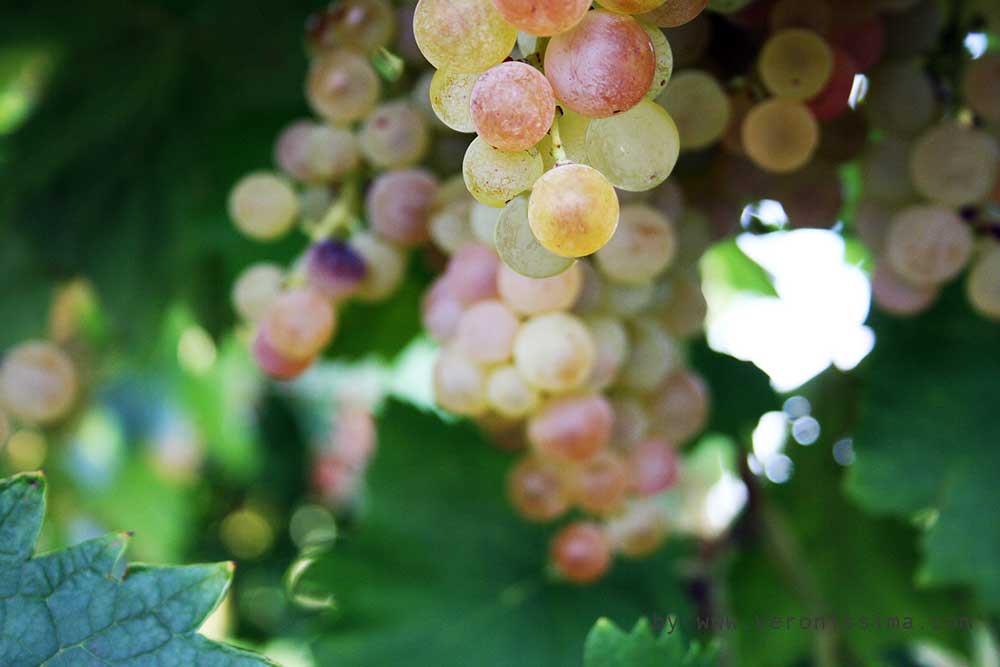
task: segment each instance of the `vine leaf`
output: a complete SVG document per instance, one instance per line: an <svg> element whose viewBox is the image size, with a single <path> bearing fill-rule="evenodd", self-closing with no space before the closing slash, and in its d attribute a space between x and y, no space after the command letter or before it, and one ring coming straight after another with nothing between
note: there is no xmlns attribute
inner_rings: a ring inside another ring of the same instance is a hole
<svg viewBox="0 0 1000 667"><path fill-rule="evenodd" d="M713 647L705 648L695 643L688 648L679 631L665 627L661 635L656 637L645 619L639 621L630 633L626 633L608 619L602 617L595 625L586 638L584 653L584 667L715 667L719 664L718 653Z"/></svg>
<svg viewBox="0 0 1000 667"><path fill-rule="evenodd" d="M45 512L45 477L40 473L29 473L0 481L0 663L7 667L138 667L145 665L191 665L199 667L261 667L275 664L249 652L208 640L197 633L198 627L223 599L232 578L232 563L178 567L127 566L123 557L130 536L124 533L112 534L65 549L31 558Z"/></svg>

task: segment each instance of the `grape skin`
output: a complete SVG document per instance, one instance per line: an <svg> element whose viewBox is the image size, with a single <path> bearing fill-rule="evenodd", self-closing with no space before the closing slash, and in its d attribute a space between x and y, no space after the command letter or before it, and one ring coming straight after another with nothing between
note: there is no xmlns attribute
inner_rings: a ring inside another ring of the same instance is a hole
<svg viewBox="0 0 1000 667"><path fill-rule="evenodd" d="M336 239L329 239L312 245L306 257L307 277L307 284L327 298L335 301L344 299L356 293L367 273L367 267L359 254L346 242Z"/></svg>
<svg viewBox="0 0 1000 667"><path fill-rule="evenodd" d="M253 351L254 358L259 368L272 378L280 380L290 380L300 375L312 365L315 357L309 356L299 359L288 357L278 352L270 343L261 329L254 338Z"/></svg>
<svg viewBox="0 0 1000 667"><path fill-rule="evenodd" d="M356 138L349 130L327 126L309 121L298 121L287 127L279 137L275 147L275 160L286 174L305 183L325 183L335 180L355 168L359 164L360 156Z"/></svg>
<svg viewBox="0 0 1000 667"><path fill-rule="evenodd" d="M497 275L497 290L505 303L515 312L524 316L531 316L554 312L570 310L578 299L582 289L583 276L579 266L573 266L562 273L546 278L537 279L524 276L505 265L500 265Z"/></svg>
<svg viewBox="0 0 1000 667"><path fill-rule="evenodd" d="M672 443L682 445L700 432L707 423L709 413L710 397L706 382L699 376L687 370L681 370L669 375L657 390L653 394L647 406L651 429Z"/></svg>
<svg viewBox="0 0 1000 667"><path fill-rule="evenodd" d="M587 384L590 389L597 391L603 390L613 384L628 355L629 347L628 335L625 327L620 319L610 315L595 315L587 318L586 323L595 344L595 360L592 372Z"/></svg>
<svg viewBox="0 0 1000 667"><path fill-rule="evenodd" d="M657 104L649 100L644 100L628 111L609 118L593 120L588 127L586 135L586 148L590 165L601 172L614 186L624 190L636 192L651 190L664 182L673 170L679 156L681 144L677 126L667 111Z"/></svg>
<svg viewBox="0 0 1000 667"><path fill-rule="evenodd" d="M791 28L780 31L770 38L761 51L758 68L765 86L778 97L801 101L815 97L825 88L833 72L834 63L833 52L823 39L810 30Z"/></svg>
<svg viewBox="0 0 1000 667"><path fill-rule="evenodd" d="M678 73L657 100L667 112L676 125L679 136L681 150L686 151L704 148L720 140L728 127L731 116L730 100L714 76L699 70L686 70Z"/></svg>
<svg viewBox="0 0 1000 667"><path fill-rule="evenodd" d="M393 101L382 104L371 113L366 120L359 135L359 141L362 152L371 165L382 168L401 168L410 166L420 161L429 149L430 137L423 116L406 101Z"/></svg>
<svg viewBox="0 0 1000 667"><path fill-rule="evenodd" d="M992 191L998 176L997 160L1000 156L997 141L987 133L979 130L965 128L955 123L945 122L928 131L915 142L910 163L910 173L915 187L922 195L935 202L955 207L973 204L985 199Z"/></svg>
<svg viewBox="0 0 1000 667"><path fill-rule="evenodd" d="M549 81L539 71L527 64L516 62L506 62L492 68L483 74L474 85L470 100L471 115L477 132L481 138L495 148L506 151L519 151L531 149L545 136L552 124L555 112L555 101Z"/></svg>
<svg viewBox="0 0 1000 667"><path fill-rule="evenodd" d="M476 129L471 115L470 101L473 89L482 73L474 73L454 72L449 70L441 69L434 72L431 82L429 93L430 104L437 117L448 127L458 132L467 133L473 133Z"/></svg>
<svg viewBox="0 0 1000 667"><path fill-rule="evenodd" d="M673 54L670 44L662 30L641 20L640 24L650 39L656 58L656 64L653 82L646 94L646 99L655 100L668 84L673 74L674 64Z"/></svg>
<svg viewBox="0 0 1000 667"><path fill-rule="evenodd" d="M883 310L897 316L912 316L924 311L932 305L941 291L936 286L920 286L912 285L899 276L889 267L887 262L878 262L871 280L872 300Z"/></svg>
<svg viewBox="0 0 1000 667"><path fill-rule="evenodd" d="M599 171L585 165L569 164L554 168L536 181L529 202L528 216L531 229L541 245L556 255L572 258L587 256L602 248L613 235L618 223L619 209L617 195L609 182Z"/></svg>
<svg viewBox="0 0 1000 667"><path fill-rule="evenodd" d="M385 172L376 178L368 192L366 199L367 218L373 230L381 237L405 247L416 246L429 240L428 226L432 207L439 189L437 179L428 171L421 169L411 169Z"/></svg>
<svg viewBox="0 0 1000 667"><path fill-rule="evenodd" d="M758 104L749 112L744 120L742 130L743 143L748 155L760 168L777 173L787 173L797 170L809 162L819 143L819 127L811 112L802 104L791 100L773 99Z"/></svg>
<svg viewBox="0 0 1000 667"><path fill-rule="evenodd" d="M345 124L361 119L374 109L377 103L379 94L379 84L377 74L367 60L358 54L344 50L336 50L323 53L312 62L307 80L306 95L310 105L317 114L334 123Z"/></svg>
<svg viewBox="0 0 1000 667"><path fill-rule="evenodd" d="M509 201L532 186L542 176L543 168L542 158L536 149L514 152L505 152L492 147L479 136L468 146L463 163L463 174L468 191L479 201L495 208L502 208Z"/></svg>
<svg viewBox="0 0 1000 667"><path fill-rule="evenodd" d="M514 419L519 419L529 415L536 410L540 402L539 393L530 385L524 379L514 366L505 365L495 368L490 374L487 381L487 399L490 407L503 417Z"/></svg>
<svg viewBox="0 0 1000 667"><path fill-rule="evenodd" d="M639 496L651 496L671 487L677 482L678 474L678 454L668 441L660 439L650 439L639 443L629 452L628 462L632 492Z"/></svg>
<svg viewBox="0 0 1000 667"><path fill-rule="evenodd" d="M262 241L274 240L284 235L294 224L299 211L299 201L290 184L284 178L265 172L260 172L247 175L239 181L230 193L228 205L230 216L240 231L249 237Z"/></svg>
<svg viewBox="0 0 1000 667"><path fill-rule="evenodd" d="M505 208L501 211L494 230L494 245L504 264L515 272L530 278L548 278L567 271L574 263L573 259L561 257L546 250L537 240L531 230L528 219L528 197L521 195L510 201ZM496 210L486 207L490 211Z"/></svg>
<svg viewBox="0 0 1000 667"><path fill-rule="evenodd" d="M936 286L956 276L965 267L972 253L973 237L969 228L952 210L931 206L913 206L899 212L894 218L886 240L886 254L891 267L900 277L917 286Z"/></svg>
<svg viewBox="0 0 1000 667"><path fill-rule="evenodd" d="M448 346L439 353L434 368L433 383L435 402L443 408L456 415L474 417L483 414L487 409L485 392L486 378L483 368L455 348Z"/></svg>
<svg viewBox="0 0 1000 667"><path fill-rule="evenodd" d="M556 467L533 457L525 457L509 472L507 484L508 497L515 508L521 515L531 521L546 522L556 519L569 509L569 499L560 473Z"/></svg>
<svg viewBox="0 0 1000 667"><path fill-rule="evenodd" d="M536 0L493 0L493 2L506 21L521 31L536 36L552 36L569 30L581 20L590 8L591 4L590 0L550 0L540 3Z"/></svg>
<svg viewBox="0 0 1000 667"><path fill-rule="evenodd" d="M351 246L364 259L367 269L366 275L356 295L359 299L367 301L381 301L392 295L403 281L407 264L406 255L395 245L381 240L371 233L358 233L351 238Z"/></svg>
<svg viewBox="0 0 1000 667"><path fill-rule="evenodd" d="M612 281L628 285L641 285L652 281L670 266L675 256L678 243L673 225L659 212L645 205L639 204L625 207L621 211L619 224L614 236L595 256L596 263L601 272Z"/></svg>
<svg viewBox="0 0 1000 667"><path fill-rule="evenodd" d="M544 405L528 422L527 431L529 442L539 455L549 460L566 461L581 461L589 459L608 446L612 431L614 415L611 406L599 393L553 400Z"/></svg>
<svg viewBox="0 0 1000 667"><path fill-rule="evenodd" d="M336 315L329 301L312 288L297 288L285 292L275 299L261 323L261 332L267 343L275 352L290 360L299 360L315 356L332 339L336 326Z"/></svg>
<svg viewBox="0 0 1000 667"><path fill-rule="evenodd" d="M277 264L262 262L253 265L244 270L237 279L233 288L232 298L235 310L244 321L255 322L265 315L269 307L281 292L284 280L284 271Z"/></svg>
<svg viewBox="0 0 1000 667"><path fill-rule="evenodd" d="M507 361L512 355L513 345L520 323L515 314L501 302L493 300L486 300L473 305L465 310L458 322L455 340L455 347L469 358L482 364L493 364Z"/></svg>
<svg viewBox="0 0 1000 667"><path fill-rule="evenodd" d="M522 325L515 340L514 352L515 364L527 381L542 390L553 392L567 392L582 386L592 371L595 354L594 342L584 324L576 317L563 313L549 313L532 318Z"/></svg>
<svg viewBox="0 0 1000 667"><path fill-rule="evenodd" d="M417 5L413 22L415 39L425 58L437 69L449 69L456 72L481 72L504 60L511 52L516 42L517 30L506 22L490 0L420 0Z"/></svg>
<svg viewBox="0 0 1000 667"><path fill-rule="evenodd" d="M668 0L659 6L639 15L637 18L662 28L674 28L689 23L699 16L708 4L708 0Z"/></svg>
<svg viewBox="0 0 1000 667"><path fill-rule="evenodd" d="M575 503L580 509L593 514L607 514L619 508L624 501L629 487L629 471L619 455L613 451L605 450L578 465L572 477L572 493Z"/></svg>

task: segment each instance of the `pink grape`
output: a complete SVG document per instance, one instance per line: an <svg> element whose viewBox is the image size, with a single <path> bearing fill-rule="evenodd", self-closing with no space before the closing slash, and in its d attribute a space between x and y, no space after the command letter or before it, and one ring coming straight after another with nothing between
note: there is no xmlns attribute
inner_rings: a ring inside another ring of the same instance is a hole
<svg viewBox="0 0 1000 667"><path fill-rule="evenodd" d="M501 263L495 252L489 247L474 243L468 243L463 246L452 256L445 275L455 295L460 302L467 305L483 300L497 297L497 274Z"/></svg>
<svg viewBox="0 0 1000 667"><path fill-rule="evenodd" d="M480 137L495 148L506 151L522 151L533 147L545 136L552 124L555 112L555 101L551 86L543 74L529 65L518 62L505 62L494 67L481 75L473 88L470 100L472 120Z"/></svg>
<svg viewBox="0 0 1000 667"><path fill-rule="evenodd" d="M261 332L269 347L279 354L289 359L300 360L314 356L331 340L336 324L336 317L329 300L313 289L299 288L285 292L274 301L261 323Z"/></svg>
<svg viewBox="0 0 1000 667"><path fill-rule="evenodd" d="M434 201L439 189L437 179L428 171L421 169L409 169L385 172L376 178L366 196L366 210L369 223L376 233L383 238L405 247L413 246L426 242L429 238L428 226Z"/></svg>
<svg viewBox="0 0 1000 667"><path fill-rule="evenodd" d="M287 357L276 350L268 342L262 331L258 331L253 343L253 352L255 360L262 371L273 378L280 380L290 380L300 375L312 365L315 357L307 357L299 359Z"/></svg>
<svg viewBox="0 0 1000 667"><path fill-rule="evenodd" d="M664 440L660 439L650 439L642 442L635 446L629 453L628 461L632 491L639 496L648 496L656 494L671 487L676 483L678 474L678 455L674 447Z"/></svg>
<svg viewBox="0 0 1000 667"><path fill-rule="evenodd" d="M545 458L567 460L585 460L605 448L610 441L614 418L614 414L608 401L598 393L553 400L532 417L528 424L528 438L539 454Z"/></svg>
<svg viewBox="0 0 1000 667"><path fill-rule="evenodd" d="M612 558L610 542L600 527L592 523L578 522L569 525L556 536L551 545L551 557L556 568L567 580L580 584L590 583L603 577L610 567Z"/></svg>
<svg viewBox="0 0 1000 667"><path fill-rule="evenodd" d="M570 506L565 484L558 468L552 464L533 457L524 457L509 473L507 483L507 492L510 502L522 516L532 521L543 522L554 520L566 512Z"/></svg>
<svg viewBox="0 0 1000 667"><path fill-rule="evenodd" d="M551 36L567 31L577 24L584 17L591 5L590 0L547 0L543 2L536 0L493 0L493 3L505 20L520 31L539 36Z"/></svg>
<svg viewBox="0 0 1000 667"><path fill-rule="evenodd" d="M455 339L455 346L471 359L484 364L493 364L507 361L512 355L514 340L520 324L515 314L501 302L493 300L479 302L465 310L458 322Z"/></svg>

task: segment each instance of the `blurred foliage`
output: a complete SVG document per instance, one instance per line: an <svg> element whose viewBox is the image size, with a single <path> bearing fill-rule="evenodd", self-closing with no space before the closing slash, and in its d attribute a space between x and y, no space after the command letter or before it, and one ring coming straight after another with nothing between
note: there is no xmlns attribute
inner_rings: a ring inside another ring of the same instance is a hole
<svg viewBox="0 0 1000 667"><path fill-rule="evenodd" d="M703 649L696 644L688 648L679 632L664 628L660 637L656 637L646 621L639 621L630 633L625 632L606 619L600 619L588 635L585 644L584 667L712 667L719 664L716 649Z"/></svg>

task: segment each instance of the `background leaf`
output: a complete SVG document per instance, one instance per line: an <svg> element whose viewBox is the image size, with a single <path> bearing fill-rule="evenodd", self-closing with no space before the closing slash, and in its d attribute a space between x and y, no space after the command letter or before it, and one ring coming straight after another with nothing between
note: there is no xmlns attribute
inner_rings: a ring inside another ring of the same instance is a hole
<svg viewBox="0 0 1000 667"><path fill-rule="evenodd" d="M584 667L715 667L720 664L715 650L706 650L695 644L687 649L683 638L678 631L665 628L659 638L655 637L646 620L638 622L630 633L626 633L606 619L600 619L588 635L585 646Z"/></svg>

